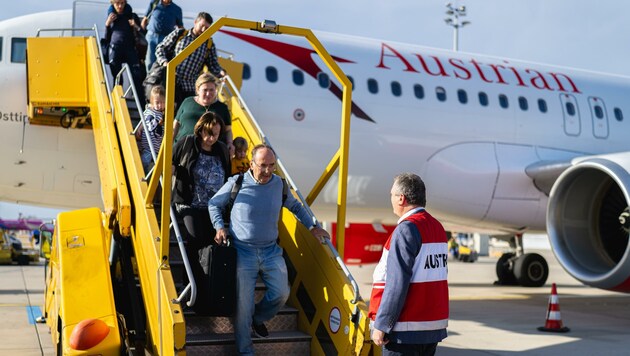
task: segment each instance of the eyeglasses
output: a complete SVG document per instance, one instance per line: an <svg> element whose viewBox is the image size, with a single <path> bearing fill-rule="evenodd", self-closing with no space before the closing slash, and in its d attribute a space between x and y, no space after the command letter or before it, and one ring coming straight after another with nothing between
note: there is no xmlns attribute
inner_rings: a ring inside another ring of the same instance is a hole
<svg viewBox="0 0 630 356"><path fill-rule="evenodd" d="M260 169L265 170L269 169L271 170L275 169L275 162L270 164L259 164L252 160L252 163L259 167Z"/></svg>

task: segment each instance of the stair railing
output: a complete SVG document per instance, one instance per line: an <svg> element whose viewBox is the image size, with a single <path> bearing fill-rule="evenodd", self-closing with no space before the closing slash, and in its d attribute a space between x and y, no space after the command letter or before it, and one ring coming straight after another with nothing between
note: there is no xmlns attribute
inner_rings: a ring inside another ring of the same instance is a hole
<svg viewBox="0 0 630 356"><path fill-rule="evenodd" d="M243 99L232 80L229 76L225 76L225 80L228 84L227 86L222 85L219 92L224 91L227 95L235 97L241 107L247 114L247 118L256 129L259 134L262 141L269 146L273 147L270 140L256 120L254 116ZM339 265L352 286L354 295L351 301L352 304L356 304L361 298L358 284L334 246L330 240L326 239L326 245L335 258L336 261ZM318 221L292 178L283 164L280 156L276 153L278 166L280 171L296 194L303 205L306 209L314 224L318 224Z"/></svg>
<svg viewBox="0 0 630 356"><path fill-rule="evenodd" d="M190 296L186 304L191 307L196 303L197 288L190 263L181 234L173 206L170 206L169 212L171 224L170 225L174 230L177 242L182 258L189 283L175 300L176 302L181 303L189 293ZM141 108L130 68L127 63L124 63L120 72L116 76L115 84L120 86L121 78L124 74L129 82L128 88L124 93L124 98L131 92L132 97L135 101L137 108ZM143 133L146 137L148 142L153 162L157 162L157 151L152 141L149 136L143 111L139 109L140 117L140 121L133 130L133 137L141 124L143 128ZM155 164L148 173L144 176L143 181L148 181L154 172ZM162 177L159 177L159 184L163 189L163 184ZM157 300L159 300L159 290Z"/></svg>

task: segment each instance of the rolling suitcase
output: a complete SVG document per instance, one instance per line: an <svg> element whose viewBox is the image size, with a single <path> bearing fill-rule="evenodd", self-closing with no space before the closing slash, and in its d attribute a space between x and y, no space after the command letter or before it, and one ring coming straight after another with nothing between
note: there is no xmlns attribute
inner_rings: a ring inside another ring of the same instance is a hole
<svg viewBox="0 0 630 356"><path fill-rule="evenodd" d="M201 303L207 306L202 314L213 316L233 316L236 309L236 265L237 251L230 245L224 246L211 245L200 250L200 262L208 281L207 290L208 297L203 300L198 300L196 304Z"/></svg>

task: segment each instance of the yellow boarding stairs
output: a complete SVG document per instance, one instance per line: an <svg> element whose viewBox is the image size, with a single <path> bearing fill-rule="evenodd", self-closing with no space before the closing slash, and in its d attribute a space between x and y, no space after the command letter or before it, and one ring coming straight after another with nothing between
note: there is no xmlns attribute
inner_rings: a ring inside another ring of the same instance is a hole
<svg viewBox="0 0 630 356"><path fill-rule="evenodd" d="M111 355L146 352L153 355L230 354L234 353L233 338L229 325L223 335L212 329L210 338L195 334L186 306L197 303L195 282L177 288L172 258L181 252L187 275L191 275L178 226L168 205L153 205L158 185L170 186L172 146L168 143L152 149L156 164L154 170L145 177L128 110L125 97L135 96L132 84L126 91L117 83L111 91L98 43L98 31L94 27L95 37L34 37L27 40L28 104L30 124L93 130L101 184L103 208L90 208L58 214L46 278L45 318L58 354L81 355L94 354ZM364 355L378 353L370 345L366 305L359 295L358 286L331 244L320 245L291 213L284 210L280 224L280 242L285 252L292 292L286 308L295 312L294 322L308 353L315 355ZM276 25L268 20L261 23L225 18L221 18L168 64L164 143L172 142L173 107L175 66L224 26L305 37L341 82L344 90L340 148L305 200L280 161L278 173L287 178L293 194L306 204L313 202L335 169L339 168L339 177L347 177L347 169L351 89L349 81L310 30ZM221 57L221 63L230 75L222 86L221 99L228 104L232 114L234 135L245 137L252 145L271 142L251 115L235 84L241 82L242 64ZM298 353L285 333L273 329L272 320L270 340L254 343L258 354ZM343 249L346 178L339 179L338 248ZM208 318L201 324L226 324L227 318ZM116 80L124 76L127 83L132 81L126 64ZM170 189L163 189L160 201L170 201Z"/></svg>

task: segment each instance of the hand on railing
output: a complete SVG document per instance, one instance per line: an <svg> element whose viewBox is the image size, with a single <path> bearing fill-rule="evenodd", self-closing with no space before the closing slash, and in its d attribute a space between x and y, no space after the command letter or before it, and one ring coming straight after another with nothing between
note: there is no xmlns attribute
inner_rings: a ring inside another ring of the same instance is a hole
<svg viewBox="0 0 630 356"><path fill-rule="evenodd" d="M330 240L330 236L328 232L324 229L318 226L313 226L310 230L313 236L317 238L320 242L322 244L326 244L326 240Z"/></svg>

